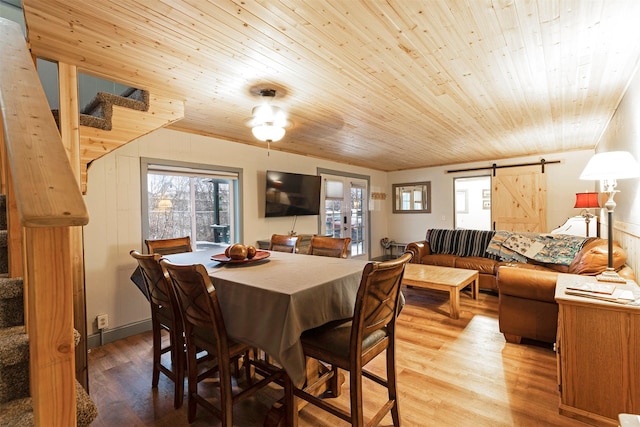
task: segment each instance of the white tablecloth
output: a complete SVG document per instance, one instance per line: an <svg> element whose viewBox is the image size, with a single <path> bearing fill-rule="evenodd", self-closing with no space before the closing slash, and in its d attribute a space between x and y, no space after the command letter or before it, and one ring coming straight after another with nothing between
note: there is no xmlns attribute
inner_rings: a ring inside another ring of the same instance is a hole
<svg viewBox="0 0 640 427"><path fill-rule="evenodd" d="M221 251L210 250L165 256L172 262L186 264L203 263L208 271L218 295L228 335L236 340L261 348L282 365L295 383L300 384L305 380L305 361L300 340L302 332L333 320L351 317L363 269L368 260L346 259L272 252L269 259L252 264L234 265L225 265L212 260L210 256Z"/></svg>

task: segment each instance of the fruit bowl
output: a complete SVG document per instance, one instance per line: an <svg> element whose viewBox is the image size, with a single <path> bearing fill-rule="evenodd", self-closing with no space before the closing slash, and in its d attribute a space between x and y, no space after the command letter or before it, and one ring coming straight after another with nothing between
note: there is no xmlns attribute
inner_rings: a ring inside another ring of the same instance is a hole
<svg viewBox="0 0 640 427"><path fill-rule="evenodd" d="M241 264L250 263L263 260L270 256L270 252L257 250L255 255L253 258L235 259L229 257L224 254L211 255L211 259L222 263L237 264Z"/></svg>

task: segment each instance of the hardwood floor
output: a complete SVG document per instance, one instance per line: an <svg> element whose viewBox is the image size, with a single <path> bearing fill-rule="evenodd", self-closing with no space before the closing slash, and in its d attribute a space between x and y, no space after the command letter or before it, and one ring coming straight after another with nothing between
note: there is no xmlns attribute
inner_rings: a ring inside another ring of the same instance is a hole
<svg viewBox="0 0 640 427"><path fill-rule="evenodd" d="M498 330L497 311L497 296L481 292L478 300L472 300L466 291L461 297L461 315L459 320L450 319L447 293L420 289L405 289L406 305L398 320L397 363L400 410L402 426L466 426L586 426L581 422L559 415L555 354L550 346L537 343L508 344ZM151 332L148 332L92 349L89 356L90 393L101 412L92 427L143 426L187 426L186 403L179 411L173 408L173 384L161 375L158 390L151 389ZM283 395L282 389L273 386L234 406L234 425L244 427L262 426L270 406ZM300 413L300 426L343 426L348 424L308 404ZM385 400L384 389L365 379L365 417L370 416L376 406ZM200 408L193 426L220 426L220 421ZM370 369L384 375L383 356L367 365ZM348 391L346 385L339 402L348 408ZM391 419L388 415L380 425L391 426ZM208 384L212 397L216 396L214 384Z"/></svg>

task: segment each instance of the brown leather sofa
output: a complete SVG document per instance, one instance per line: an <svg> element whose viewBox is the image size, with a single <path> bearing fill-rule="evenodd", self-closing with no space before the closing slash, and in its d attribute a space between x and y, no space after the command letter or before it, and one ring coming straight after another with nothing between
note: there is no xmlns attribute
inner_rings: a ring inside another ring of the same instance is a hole
<svg viewBox="0 0 640 427"><path fill-rule="evenodd" d="M539 266L533 270L524 269L519 265L508 265L500 266L497 271L497 282L499 290L499 327L508 342L520 343L522 337L552 343L556 341L558 306L555 300L555 288L558 272L573 274L588 275L596 275L606 270L608 262L608 247L606 239L594 238L583 245L582 249L577 253L571 265L566 268L550 268L553 266ZM618 274L628 279L635 280L635 275L632 269L626 265L626 252L614 241L613 250L613 265Z"/></svg>
<svg viewBox="0 0 640 427"><path fill-rule="evenodd" d="M499 327L508 342L520 343L522 337L550 343L555 342L557 325L558 306L554 298L556 281L558 273L593 275L599 274L607 268L608 258L608 247L606 239L590 238L576 254L571 265L548 264L533 262L522 263L501 261L485 256L461 256L449 253L433 253L428 240L413 242L407 245L407 250L414 252L413 263L479 270L479 288L499 292ZM623 277L636 280L633 271L626 264L626 252L614 241L613 264L615 269ZM482 252L476 250L476 255Z"/></svg>
<svg viewBox="0 0 640 427"><path fill-rule="evenodd" d="M426 240L413 242L407 245L406 250L414 252L414 256L411 262L414 263L475 270L479 271L479 289L498 291L496 276L498 267L507 263L492 258L486 253L485 249L494 232L475 230L451 230L450 232L456 235L455 241L445 247L433 248L429 241L433 230L428 230ZM459 240L467 240L471 239L482 241L480 245L470 241L468 247L477 246L482 246L474 251L465 249L466 243ZM471 253L471 256L461 256L460 253ZM441 232L450 230L436 230Z"/></svg>

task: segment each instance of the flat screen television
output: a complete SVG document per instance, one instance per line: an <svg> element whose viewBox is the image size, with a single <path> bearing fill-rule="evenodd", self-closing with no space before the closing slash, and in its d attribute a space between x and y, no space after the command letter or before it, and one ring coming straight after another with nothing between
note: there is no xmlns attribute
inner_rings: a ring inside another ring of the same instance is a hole
<svg viewBox="0 0 640 427"><path fill-rule="evenodd" d="M266 171L265 217L301 216L308 215L318 215L320 206L321 176L299 174L276 171Z"/></svg>

